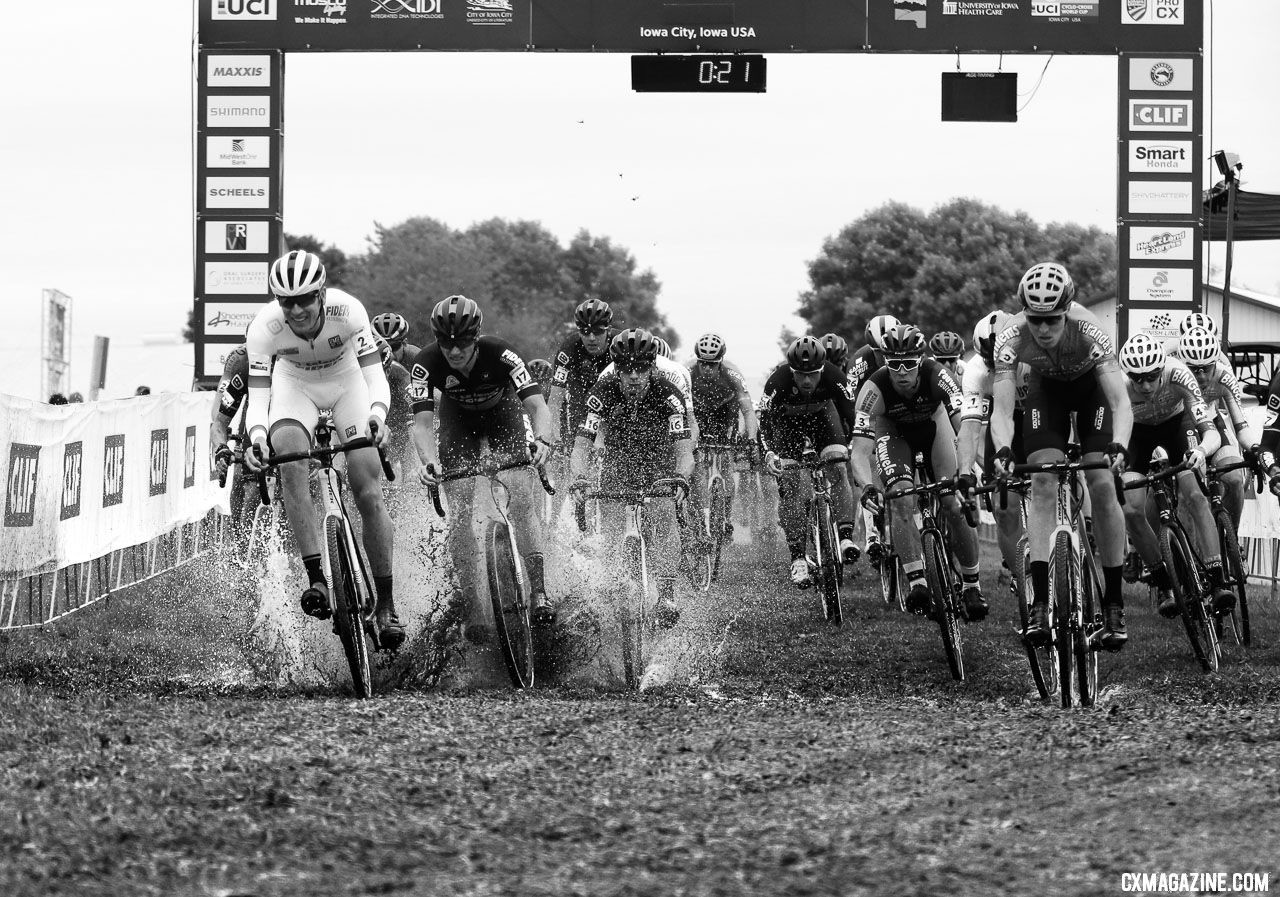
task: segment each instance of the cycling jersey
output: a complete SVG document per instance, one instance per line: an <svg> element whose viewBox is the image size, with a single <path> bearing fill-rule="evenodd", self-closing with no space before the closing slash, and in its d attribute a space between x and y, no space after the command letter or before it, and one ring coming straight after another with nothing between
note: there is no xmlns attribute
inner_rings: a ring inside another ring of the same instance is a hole
<svg viewBox="0 0 1280 897"><path fill-rule="evenodd" d="M393 361L403 366L406 371L411 367L414 360L421 351L421 347L406 342L401 345L399 350L393 351Z"/></svg>
<svg viewBox="0 0 1280 897"><path fill-rule="evenodd" d="M1148 396L1140 395L1133 380L1126 377L1127 386L1135 423L1150 426L1164 422L1189 410L1197 428L1205 429L1211 424L1210 416L1198 384L1194 376L1181 360L1168 358L1160 373L1155 392Z"/></svg>
<svg viewBox="0 0 1280 897"><path fill-rule="evenodd" d="M522 400L541 393L540 388L515 350L505 341L497 337L485 335L478 338L469 368L464 371L451 367L437 343L420 351L410 370L411 381L410 398L412 414L435 410L434 392L439 391L443 397L466 411L485 411L497 405L505 392L511 390Z"/></svg>
<svg viewBox="0 0 1280 897"><path fill-rule="evenodd" d="M605 455L601 475L601 488L644 488L655 480L675 475L675 451L677 444L692 437L686 421L687 406L679 389L663 377L651 376L649 389L637 401L629 401L624 395L618 375L610 374L601 377L589 393L585 403L586 414L576 434L593 442L605 422Z"/></svg>
<svg viewBox="0 0 1280 897"><path fill-rule="evenodd" d="M1229 362L1220 356L1210 374L1204 383L1200 385L1201 392L1206 402L1211 405L1225 405L1228 395L1235 400L1236 405L1242 404L1244 399L1243 386L1234 372ZM1182 360L1181 356L1172 356Z"/></svg>
<svg viewBox="0 0 1280 897"><path fill-rule="evenodd" d="M689 371L682 365L672 360L661 356L655 357L654 370L663 378L678 388L687 407L692 406L692 390ZM611 361L601 372L601 377L616 373L616 367Z"/></svg>
<svg viewBox="0 0 1280 897"><path fill-rule="evenodd" d="M1266 404L1267 410L1264 422L1264 428L1260 443L1262 448L1267 452L1273 455L1280 450L1280 369L1278 369L1269 383Z"/></svg>
<svg viewBox="0 0 1280 897"><path fill-rule="evenodd" d="M690 363L687 368L691 380L692 402L695 413L700 416L731 408L733 415L737 414L741 397L747 393L745 382L738 368L727 360L723 360L709 371L696 361Z"/></svg>
<svg viewBox="0 0 1280 897"><path fill-rule="evenodd" d="M963 401L961 415L961 420L978 420L985 423L989 419L993 395L994 373L982 357L974 356L966 365L961 382ZM1016 371L1015 388L1016 392L1015 407L1021 409L1027 394L1030 368L1027 364L1019 364Z"/></svg>
<svg viewBox="0 0 1280 897"><path fill-rule="evenodd" d="M1024 312L1014 316L995 340L995 381L1014 378L1017 364L1026 363L1031 370L1031 389L1041 378L1058 381L1072 381L1091 371L1107 372L1120 370L1114 344L1095 315L1077 303L1072 303L1067 310L1062 337L1054 348L1042 348L1032 337Z"/></svg>
<svg viewBox="0 0 1280 897"><path fill-rule="evenodd" d="M568 421L570 431L576 430L585 416L585 404L587 395L611 361L607 346L598 356L588 353L580 335L576 333L566 338L562 343L555 357L551 384L567 391Z"/></svg>
<svg viewBox="0 0 1280 897"><path fill-rule="evenodd" d="M847 378L851 386L852 395L856 396L871 374L883 367L883 356L878 353L869 345L864 345L854 352L848 360L847 372Z"/></svg>
<svg viewBox="0 0 1280 897"><path fill-rule="evenodd" d="M931 358L924 358L921 364L916 389L909 395L903 396L893 384L890 371L886 368L879 369L869 378L858 394L853 434L869 438L896 432L901 427L908 428L930 423L938 407L943 406L950 416L960 413L962 405L961 391L951 374L942 364Z"/></svg>

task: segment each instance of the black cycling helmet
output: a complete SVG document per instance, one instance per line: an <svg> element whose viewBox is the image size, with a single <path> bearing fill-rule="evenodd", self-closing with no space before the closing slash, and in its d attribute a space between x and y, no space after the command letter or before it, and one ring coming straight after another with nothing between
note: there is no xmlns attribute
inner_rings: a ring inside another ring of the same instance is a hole
<svg viewBox="0 0 1280 897"><path fill-rule="evenodd" d="M437 338L443 337L449 339L474 339L478 337L483 318L480 308L474 301L462 295L452 295L436 304L431 315L431 327Z"/></svg>
<svg viewBox="0 0 1280 897"><path fill-rule="evenodd" d="M646 330L638 328L630 328L615 335L609 346L611 359L619 367L649 365L653 364L658 354L658 344L652 334Z"/></svg>
<svg viewBox="0 0 1280 897"><path fill-rule="evenodd" d="M826 363L826 352L821 342L812 336L805 335L795 339L788 348L786 355L787 362L792 371L796 373L811 373L821 371Z"/></svg>
<svg viewBox="0 0 1280 897"><path fill-rule="evenodd" d="M393 312L385 312L377 315L371 320L371 325L376 335L380 336L390 345L393 350L399 350L407 338L409 326L407 320L402 316Z"/></svg>
<svg viewBox="0 0 1280 897"><path fill-rule="evenodd" d="M958 359L965 349L964 341L957 333L950 331L942 331L934 335L929 341L929 350L934 357L940 360L951 360Z"/></svg>
<svg viewBox="0 0 1280 897"><path fill-rule="evenodd" d="M921 332L914 324L900 324L888 330L884 335L883 350L887 357L903 357L922 356L925 351L925 341Z"/></svg>
<svg viewBox="0 0 1280 897"><path fill-rule="evenodd" d="M587 330L608 328L612 321L613 313L609 304L599 299L592 298L586 300L577 306L574 315L574 321L577 328Z"/></svg>
<svg viewBox="0 0 1280 897"><path fill-rule="evenodd" d="M845 367L848 357L848 345L845 339L834 333L827 333L820 339L826 354L826 361L841 368Z"/></svg>

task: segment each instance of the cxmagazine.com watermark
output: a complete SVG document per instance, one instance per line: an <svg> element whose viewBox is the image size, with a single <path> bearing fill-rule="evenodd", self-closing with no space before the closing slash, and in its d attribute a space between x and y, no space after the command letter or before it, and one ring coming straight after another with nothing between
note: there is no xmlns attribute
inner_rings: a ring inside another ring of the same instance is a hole
<svg viewBox="0 0 1280 897"><path fill-rule="evenodd" d="M1151 894L1175 893L1188 894L1261 894L1269 892L1270 873L1246 872L1126 872L1121 874L1121 891L1128 893Z"/></svg>

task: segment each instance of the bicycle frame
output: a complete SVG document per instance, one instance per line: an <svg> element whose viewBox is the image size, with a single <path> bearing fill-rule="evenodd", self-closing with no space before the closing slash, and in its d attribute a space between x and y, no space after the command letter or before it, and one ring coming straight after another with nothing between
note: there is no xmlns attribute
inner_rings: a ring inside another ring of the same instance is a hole
<svg viewBox="0 0 1280 897"><path fill-rule="evenodd" d="M842 623L841 588L843 577L843 563L839 549L839 536L832 508L833 481L826 474L826 466L845 464L845 459L822 459L810 440L805 438L800 460L784 459L780 462L784 470L804 469L810 477L810 495L806 511L808 539L813 549L812 568L817 571L819 591L823 602L824 618L838 626Z"/></svg>

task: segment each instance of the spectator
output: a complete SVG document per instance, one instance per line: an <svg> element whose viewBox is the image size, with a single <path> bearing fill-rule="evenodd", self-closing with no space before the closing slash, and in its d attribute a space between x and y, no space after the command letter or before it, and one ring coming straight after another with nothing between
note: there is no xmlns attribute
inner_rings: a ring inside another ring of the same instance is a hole
<svg viewBox="0 0 1280 897"><path fill-rule="evenodd" d="M68 398L68 403L74 404L75 403L84 403L83 395L77 391L70 394Z"/></svg>
<svg viewBox="0 0 1280 897"><path fill-rule="evenodd" d="M144 385L139 385L135 391L135 396L146 396L151 394L150 386Z"/></svg>
<svg viewBox="0 0 1280 897"><path fill-rule="evenodd" d="M51 405L64 405L68 404L67 398L64 394L55 392L50 395L47 403Z"/></svg>

